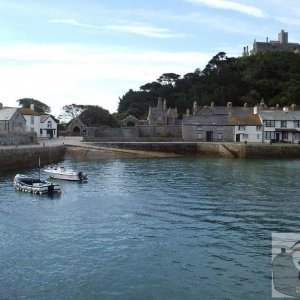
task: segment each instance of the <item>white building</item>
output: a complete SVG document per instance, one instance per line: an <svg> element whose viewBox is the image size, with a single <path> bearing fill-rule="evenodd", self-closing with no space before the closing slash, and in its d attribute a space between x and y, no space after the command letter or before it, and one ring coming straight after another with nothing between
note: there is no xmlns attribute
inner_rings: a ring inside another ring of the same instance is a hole
<svg viewBox="0 0 300 300"><path fill-rule="evenodd" d="M263 136L262 125L258 123L257 125L236 125L234 131L235 129L235 141L238 142L262 142Z"/></svg>
<svg viewBox="0 0 300 300"><path fill-rule="evenodd" d="M40 114L32 109L26 108L20 108L19 110L24 117L26 121L26 131L29 132L36 132L38 137L39 137L40 125Z"/></svg>
<svg viewBox="0 0 300 300"><path fill-rule="evenodd" d="M40 128L39 135L40 137L51 138L57 138L57 123L54 118L50 115L41 115L40 124Z"/></svg>
<svg viewBox="0 0 300 300"><path fill-rule="evenodd" d="M42 114L44 115L42 115L34 110L34 107L31 103L30 109L28 108L20 108L19 110L24 117L26 121L26 131L29 132L36 132L38 138L57 138L57 123L54 118L50 115Z"/></svg>
<svg viewBox="0 0 300 300"><path fill-rule="evenodd" d="M300 111L291 110L287 107L284 107L283 110L277 111L264 111L260 112L260 116L263 123L263 128L264 132L263 141L266 142L280 142L299 143L300 139Z"/></svg>

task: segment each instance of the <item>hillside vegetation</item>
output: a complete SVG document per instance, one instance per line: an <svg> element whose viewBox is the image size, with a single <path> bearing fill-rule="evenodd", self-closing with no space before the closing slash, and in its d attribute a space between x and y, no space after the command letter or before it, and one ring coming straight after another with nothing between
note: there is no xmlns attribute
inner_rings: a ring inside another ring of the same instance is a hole
<svg viewBox="0 0 300 300"><path fill-rule="evenodd" d="M174 73L164 73L155 82L147 83L140 87L140 91L129 90L125 95L120 98L118 109L119 115L127 115L131 114L139 118L146 118L149 105L156 106L158 97L166 98L168 107L177 107L179 115L184 114L187 108L191 109L195 100L200 105L209 105L212 101L217 105L225 105L229 100L236 106L243 105L246 101L249 106L254 105L259 102L263 98L268 106L297 104L300 105L300 56L292 53L284 52L274 52L264 53L247 57L234 58L226 56L226 53L220 52L211 59L203 70L197 69L193 72L181 76Z"/></svg>

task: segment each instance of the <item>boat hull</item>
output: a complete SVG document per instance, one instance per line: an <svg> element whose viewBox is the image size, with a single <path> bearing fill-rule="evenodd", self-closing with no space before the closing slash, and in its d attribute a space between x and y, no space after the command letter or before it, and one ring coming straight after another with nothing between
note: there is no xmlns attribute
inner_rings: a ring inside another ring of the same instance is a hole
<svg viewBox="0 0 300 300"><path fill-rule="evenodd" d="M52 194L59 193L61 192L61 188L58 184L47 181L42 181L44 180L37 179L20 174L17 174L14 179L14 186L16 190L24 192L36 194L40 195L47 194Z"/></svg>
<svg viewBox="0 0 300 300"><path fill-rule="evenodd" d="M44 172L48 174L51 178L64 180L75 181L80 181L87 180L87 175L84 173L80 171L76 171L71 169L67 169L63 167L49 167L45 169L44 168Z"/></svg>

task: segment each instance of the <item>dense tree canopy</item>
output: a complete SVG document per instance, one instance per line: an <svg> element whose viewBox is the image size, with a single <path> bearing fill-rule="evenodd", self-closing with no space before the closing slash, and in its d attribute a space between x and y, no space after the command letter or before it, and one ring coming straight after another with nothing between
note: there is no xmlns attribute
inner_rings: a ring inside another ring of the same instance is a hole
<svg viewBox="0 0 300 300"><path fill-rule="evenodd" d="M208 105L212 101L217 105L225 105L229 100L235 105L243 105L245 101L250 105L254 105L263 98L268 106L298 104L300 104L300 56L296 54L287 52L275 52L263 53L247 57L241 57L237 58L227 57L226 53L220 52L211 59L202 71L198 68L193 72L188 73L182 76L174 73L164 73L158 78L156 82L146 83L140 87L139 91L130 90L119 100L118 114L127 115L131 114L139 118L146 118L149 105L156 106L158 96L162 97L167 99L168 106L173 107L177 107L179 114L184 114L187 108L192 108L193 102L197 101L198 105Z"/></svg>
<svg viewBox="0 0 300 300"><path fill-rule="evenodd" d="M85 124L88 126L98 126L117 127L118 123L114 117L110 114L108 110L104 109L101 107L93 105L87 105L85 106L84 106L82 111L79 115L80 120Z"/></svg>
<svg viewBox="0 0 300 300"><path fill-rule="evenodd" d="M42 102L41 101L30 98L23 98L16 101L19 102L19 105L24 108L30 108L30 105L33 104L34 106L34 110L37 112L42 113L49 114L51 111L50 107Z"/></svg>

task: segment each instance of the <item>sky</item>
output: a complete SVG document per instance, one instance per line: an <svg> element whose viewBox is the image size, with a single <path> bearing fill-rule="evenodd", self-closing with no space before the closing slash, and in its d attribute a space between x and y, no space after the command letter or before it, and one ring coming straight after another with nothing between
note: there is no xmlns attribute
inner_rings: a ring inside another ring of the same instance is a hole
<svg viewBox="0 0 300 300"><path fill-rule="evenodd" d="M202 70L211 58L222 50L230 57L240 57L245 45L252 49L253 41L277 40L279 31L284 30L288 32L290 42L300 43L300 0L270 0L266 1L230 0L45 0L0 0L0 101L5 106L19 106L17 100L23 98L33 98L50 106L52 114L57 117L61 114L63 106L71 104L98 105L112 113L117 112L119 100L129 89L137 90L146 83L155 81L164 73L175 73L182 76L197 69Z"/></svg>

